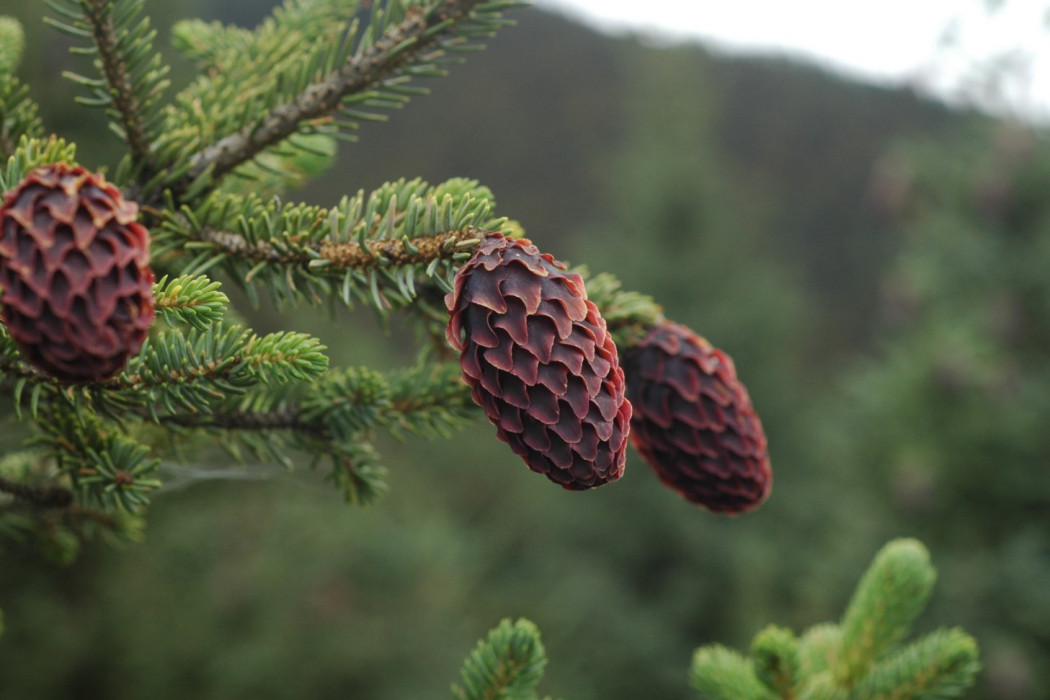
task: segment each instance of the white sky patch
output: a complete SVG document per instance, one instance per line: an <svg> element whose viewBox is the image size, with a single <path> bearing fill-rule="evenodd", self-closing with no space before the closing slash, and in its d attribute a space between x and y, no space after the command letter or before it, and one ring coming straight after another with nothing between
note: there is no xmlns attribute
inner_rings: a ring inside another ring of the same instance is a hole
<svg viewBox="0 0 1050 700"><path fill-rule="evenodd" d="M844 0L735 0L717 3L706 0L534 0L541 7L557 10L608 32L636 32L660 41L697 39L724 51L786 54L827 65L843 73L884 82L906 83L944 97L957 97L963 92L972 100L1002 112L1045 118L1050 114L1050 36L1047 32L1048 0L1006 0L999 12L989 15L986 0L882 0L878 2L851 2ZM997 77L990 80L989 67L999 66Z"/></svg>

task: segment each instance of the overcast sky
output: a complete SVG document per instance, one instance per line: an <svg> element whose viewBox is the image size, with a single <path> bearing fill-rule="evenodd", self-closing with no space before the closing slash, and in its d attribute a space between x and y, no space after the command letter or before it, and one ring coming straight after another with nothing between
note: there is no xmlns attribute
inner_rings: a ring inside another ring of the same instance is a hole
<svg viewBox="0 0 1050 700"><path fill-rule="evenodd" d="M1004 96L985 98L1006 103L1006 110L1050 114L1050 41L1045 20L1050 0L1008 0L994 16L987 13L988 0L885 0L862 2L840 0L535 0L537 5L558 10L609 31L640 31L665 39L698 38L725 49L783 52L819 61L849 74L909 84L943 94L960 91L961 75L973 82L974 66L1009 60L1011 79L996 83Z"/></svg>

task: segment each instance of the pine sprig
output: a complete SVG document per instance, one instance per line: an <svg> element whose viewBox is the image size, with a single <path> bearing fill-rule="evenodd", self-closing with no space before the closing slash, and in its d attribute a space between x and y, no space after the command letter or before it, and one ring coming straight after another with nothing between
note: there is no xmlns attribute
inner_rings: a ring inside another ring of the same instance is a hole
<svg viewBox="0 0 1050 700"><path fill-rule="evenodd" d="M842 644L842 631L840 626L834 623L824 623L812 626L799 638L799 646L800 671L803 676L813 676L827 671L839 665L838 657Z"/></svg>
<svg viewBox="0 0 1050 700"><path fill-rule="evenodd" d="M6 381L11 382L18 379L27 378L45 378L41 374L24 361L20 349L3 324L0 324L0 373Z"/></svg>
<svg viewBox="0 0 1050 700"><path fill-rule="evenodd" d="M314 456L312 468L328 461L328 478L351 503L369 503L385 493L385 469L378 465L378 454L369 441L377 430L385 430L398 439L408 434L424 438L446 437L476 416L477 408L459 377L458 365L423 365L386 374L363 368L350 368L332 372L307 384L300 383L284 386L260 386L212 407L209 412L181 411L158 416L162 424L180 431L203 431L215 435L234 458L245 462L245 451L258 461L276 461L291 469L295 464L288 454L293 451Z"/></svg>
<svg viewBox="0 0 1050 700"><path fill-rule="evenodd" d="M33 137L22 134L14 153L7 158L6 167L0 170L0 193L15 186L34 168L53 163L75 164L76 146L52 135L46 139Z"/></svg>
<svg viewBox="0 0 1050 700"><path fill-rule="evenodd" d="M140 511L159 484L152 475L156 462L148 458L143 447L122 439L92 419L83 420L70 415L67 403L62 410L49 412L44 434L29 440L37 447L6 455L0 462L0 550L6 541L23 546L31 544L53 559L66 563L74 558L83 539L96 536L112 543L141 540L142 520L133 510ZM98 454L98 449L114 446L114 440L123 442L107 460Z"/></svg>
<svg viewBox="0 0 1050 700"><path fill-rule="evenodd" d="M326 478L340 492L347 503L353 505L369 505L382 497L389 490L385 481L386 469L378 465L378 455L371 443L362 435L354 439L343 443L336 443L328 454L329 469ZM316 467L323 458L317 457L311 466Z"/></svg>
<svg viewBox="0 0 1050 700"><path fill-rule="evenodd" d="M281 63L290 50L256 52L266 60L253 67L247 59L242 69L255 80L237 85L236 95L247 89L247 98L235 103L220 78L197 82L177 99L179 107L168 111L167 141L160 147L170 161L190 148L195 150L186 167L149 186L152 191L167 186L187 202L235 169L297 133L315 133L318 129L353 130L361 120L376 118L375 109L397 108L422 91L414 82L417 78L439 75L465 51L479 48L482 40L507 23L501 12L519 3L485 3L478 0L437 0L421 4L404 3L399 0L376 0L370 21L364 26L353 16L357 3L315 2L318 14L340 5L346 13L333 30L312 23L321 40L293 63ZM268 31L265 24L252 42L263 48L270 41L289 47L288 32ZM295 12L310 20L311 6L294 4ZM269 76L269 82L259 85L255 76Z"/></svg>
<svg viewBox="0 0 1050 700"><path fill-rule="evenodd" d="M327 377L312 388L301 404L301 420L312 425L323 425L328 434L339 440L346 440L363 431L381 428L388 430L397 438L407 433L426 438L445 437L454 430L463 426L476 414L476 408L465 385L461 382L458 368L454 363L434 366L423 366L386 375L363 368L352 368Z"/></svg>
<svg viewBox="0 0 1050 700"><path fill-rule="evenodd" d="M185 19L176 23L172 29L172 46L187 58L196 62L203 73L211 72L238 71L237 77L243 78L241 67L246 60L250 66L257 67L258 56L247 56L256 44L262 49L259 39L260 31L253 32L247 29L234 25L224 25L218 21L208 22L197 19ZM287 2L283 8L274 11L274 16L288 8ZM253 74L252 79L259 77ZM274 24L272 17L269 22Z"/></svg>
<svg viewBox="0 0 1050 700"><path fill-rule="evenodd" d="M33 420L38 417L41 406L55 399L62 391L62 386L53 378L40 372L25 361L19 348L4 326L0 323L0 390L10 394L13 399L16 419L22 420L26 407Z"/></svg>
<svg viewBox="0 0 1050 700"><path fill-rule="evenodd" d="M523 618L516 621L504 619L489 634L486 640L481 640L465 661L460 674L459 684L453 686L452 693L457 700L536 700L535 688L542 679L547 662L546 654L537 627L531 622Z"/></svg>
<svg viewBox="0 0 1050 700"><path fill-rule="evenodd" d="M94 416L86 412L73 410L68 406L55 406L46 419L38 423L43 432L32 441L34 445L41 446L52 455L59 473L69 478L79 505L107 512L121 511L136 514L149 502L149 494L160 486L160 482L153 477L160 460L151 457L149 449L123 433L104 425Z"/></svg>
<svg viewBox="0 0 1050 700"><path fill-rule="evenodd" d="M856 686L853 697L857 700L933 700L958 697L970 687L980 669L977 646L974 639L959 629L936 630L878 663Z"/></svg>
<svg viewBox="0 0 1050 700"><path fill-rule="evenodd" d="M20 140L24 137L42 137L44 130L43 125L38 115L38 107L30 97L28 87L22 84L14 74L20 62L24 48L24 33L20 23L12 17L0 16L0 160L5 160L13 155Z"/></svg>
<svg viewBox="0 0 1050 700"><path fill-rule="evenodd" d="M585 265L572 268L585 279L588 296L598 308L618 346L623 348L635 345L647 334L652 327L663 320L662 308L650 296L623 289L620 280L608 273L602 273L592 276Z"/></svg>
<svg viewBox="0 0 1050 700"><path fill-rule="evenodd" d="M81 469L76 482L88 495L86 502L107 511L118 508L134 514L149 503L149 494L161 486L161 482L151 477L160 463L160 459L150 458L149 448L115 434L103 442L100 449L89 449L88 454L95 466Z"/></svg>
<svg viewBox="0 0 1050 700"><path fill-rule="evenodd" d="M170 130L160 147L163 157L178 162L187 151L195 151L241 127L289 99L334 66L344 63L351 48L346 36L354 33L360 0L288 0L254 31L190 19L176 24L173 37L176 48L199 63L202 77L178 96L167 114ZM299 186L328 167L334 159L338 129L324 120L314 120L288 137L287 142L272 145L231 171L234 176L221 183L225 191L277 194L290 187ZM207 119L185 118L197 114L207 115Z"/></svg>
<svg viewBox="0 0 1050 700"><path fill-rule="evenodd" d="M220 291L221 284L204 276L183 275L173 279L165 276L155 284L153 290L154 306L157 313L168 325L187 324L198 330L202 330L221 319L229 302L229 298Z"/></svg>
<svg viewBox="0 0 1050 700"><path fill-rule="evenodd" d="M249 457L260 462L273 461L290 470L295 468L294 453L312 456L309 467L313 469L326 468L325 478L340 491L348 503L364 505L375 501L386 492L385 469L378 464L378 454L369 441L369 431L346 429L337 436L329 428L325 421L305 415L298 396L308 389L300 384L282 388L265 387L247 394L208 414L186 412L162 416L161 421L164 426L180 431L204 431L217 437L221 446L238 462L247 462Z"/></svg>
<svg viewBox="0 0 1050 700"><path fill-rule="evenodd" d="M389 390L388 384L380 372L360 367L345 369L325 377L324 381L318 383L304 400L301 406L300 416L305 424L323 427L325 434L338 441L344 441L378 425L383 415L390 410Z"/></svg>
<svg viewBox="0 0 1050 700"><path fill-rule="evenodd" d="M350 368L330 372L307 385L296 385L290 388L261 387L215 407L207 413L178 411L159 417L163 423L189 428L266 433L288 431L310 439L346 443L377 430L388 430L394 437L401 438L408 434L424 438L443 438L467 424L477 414L477 409L460 377L458 366L452 363L437 365L425 365L384 374L364 367Z"/></svg>
<svg viewBox="0 0 1050 700"><path fill-rule="evenodd" d="M842 636L842 652L836 672L840 682L848 686L865 672L873 660L881 658L887 651L906 636L913 621L925 608L932 591L936 576L925 547L916 540L903 539L895 541L881 550L859 584L841 622Z"/></svg>
<svg viewBox="0 0 1050 700"><path fill-rule="evenodd" d="M778 697L789 697L801 677L801 666L798 641L791 630L774 626L769 626L754 638L751 648L751 656L755 674L759 681Z"/></svg>
<svg viewBox="0 0 1050 700"><path fill-rule="evenodd" d="M328 368L328 359L324 352L325 348L319 340L303 333L291 332L277 332L261 336L253 335L248 339L243 356L243 362L265 383L284 383L294 381L308 381L321 375Z"/></svg>
<svg viewBox="0 0 1050 700"><path fill-rule="evenodd" d="M261 384L312 380L325 372L328 362L323 346L317 339L302 333L283 332L260 336L238 326L227 327L219 323L202 330L192 329L185 333L172 329L147 340L138 356L132 359L125 370L112 380L85 388L93 407L105 415L118 418L128 412L145 413L154 421L160 421L163 416L180 413L209 413L228 397L244 393L248 388Z"/></svg>
<svg viewBox="0 0 1050 700"><path fill-rule="evenodd" d="M27 87L12 76L0 81L0 159L6 159L14 155L19 139L26 137L37 138L43 135L44 129L39 117L36 103L30 99Z"/></svg>
<svg viewBox="0 0 1050 700"><path fill-rule="evenodd" d="M25 48L25 35L21 23L13 17L0 15L0 76L3 76L5 81L12 77L19 67Z"/></svg>
<svg viewBox="0 0 1050 700"><path fill-rule="evenodd" d="M759 680L749 659L734 651L719 645L714 645L698 649L693 657L689 673L689 681L692 688L701 694L705 700L772 700L776 697Z"/></svg>
<svg viewBox="0 0 1050 700"><path fill-rule="evenodd" d="M265 287L278 307L306 301L317 304L339 302L352 307L355 302L368 303L381 313L407 305L418 297L417 282L432 282L447 290L457 265L468 257L484 231L506 229L508 221L495 217L492 192L470 180L454 179L435 187L417 179L391 182L366 196L363 191L330 209L302 204L282 204L255 196L215 195L195 209L185 207L156 230L155 257L194 256L180 265L188 274L201 274L218 265L242 285L251 300L258 302L258 286Z"/></svg>
<svg viewBox="0 0 1050 700"><path fill-rule="evenodd" d="M390 412L384 416L383 427L398 439L406 433L426 439L446 438L472 421L479 414L479 407L473 400L467 387L462 381L458 363L445 363L437 365L426 365L395 373L389 379Z"/></svg>
<svg viewBox="0 0 1050 700"><path fill-rule="evenodd" d="M976 641L958 629L935 631L906 646L899 646L916 616L924 609L936 576L924 546L912 538L891 541L878 554L859 583L840 625L818 624L797 639L789 630L771 627L758 634L752 644L750 658L717 645L698 649L689 675L693 687L712 700L724 699L793 700L932 700L957 696L973 684L979 665Z"/></svg>
<svg viewBox="0 0 1050 700"><path fill-rule="evenodd" d="M45 18L51 26L78 39L90 41L90 45L73 51L95 56L95 65L100 77L92 78L70 72L65 74L70 80L88 89L89 96L77 98L81 104L106 108L112 130L127 143L129 150L128 168L122 168L115 179L121 183L133 174L148 177L157 170L151 154L161 126L159 105L164 92L170 83L166 76L169 70L153 47L156 31L152 29L148 18L139 18L145 0L49 0L49 5L63 19Z"/></svg>

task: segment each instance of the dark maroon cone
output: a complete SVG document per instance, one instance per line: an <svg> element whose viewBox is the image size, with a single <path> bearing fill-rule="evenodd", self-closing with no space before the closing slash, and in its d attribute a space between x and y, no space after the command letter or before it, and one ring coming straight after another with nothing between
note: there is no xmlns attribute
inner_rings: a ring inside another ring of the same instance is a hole
<svg viewBox="0 0 1050 700"><path fill-rule="evenodd" d="M7 193L0 209L0 282L4 323L30 364L66 383L101 381L121 371L129 357L139 351L154 317L148 231L136 221L137 205L124 199L120 191L101 177L75 165L55 164L32 170L19 186Z"/></svg>
<svg viewBox="0 0 1050 700"><path fill-rule="evenodd" d="M686 327L668 321L653 327L644 340L623 354L628 396L634 411L630 426L634 446L663 482L691 502L718 513L738 514L759 506L768 495L772 481L766 437L745 387L737 378L732 359Z"/></svg>
<svg viewBox="0 0 1050 700"><path fill-rule="evenodd" d="M565 266L523 239L513 239L491 233L455 277L454 291L445 297L451 318L446 332L450 344L461 352L461 368L474 398L497 428L497 435L534 470L569 490L585 490L618 479L623 473L631 407L624 395L624 379L614 344L595 305L587 299L581 276L565 272Z"/></svg>

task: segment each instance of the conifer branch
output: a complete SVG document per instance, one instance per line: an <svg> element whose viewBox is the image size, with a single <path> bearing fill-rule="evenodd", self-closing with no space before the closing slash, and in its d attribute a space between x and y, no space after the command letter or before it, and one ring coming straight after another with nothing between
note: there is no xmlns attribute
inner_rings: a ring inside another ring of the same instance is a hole
<svg viewBox="0 0 1050 700"><path fill-rule="evenodd" d="M465 425L478 411L459 375L458 365L449 363L435 366L423 365L385 375L360 367L335 372L309 385L296 385L283 390L265 386L207 412L183 411L161 415L155 419L163 425L189 430L200 430L219 435L223 446L237 459L242 461L241 448L247 449L256 459L273 460L293 468L288 453L290 449L314 456L313 467L326 455L330 463L327 479L342 491L348 503L369 503L385 492L384 469L377 465L377 453L368 441L377 429L384 429L398 439L407 433L425 438L449 436L452 431ZM150 417L146 410L138 409L142 418Z"/></svg>
<svg viewBox="0 0 1050 700"><path fill-rule="evenodd" d="M692 686L711 700L909 700L926 700L955 697L971 686L979 667L976 641L959 629L938 630L902 648L898 646L915 617L922 611L929 597L935 575L925 548L914 539L898 539L884 546L858 584L841 624L818 624L797 639L789 630L771 627L758 634L753 641L750 658L715 644L696 651L690 674Z"/></svg>
<svg viewBox="0 0 1050 700"><path fill-rule="evenodd" d="M583 265L572 268L584 278L589 298L598 308L618 347L625 348L635 345L646 335L653 326L659 324L664 318L661 307L650 296L623 289L620 281L608 272L591 276L587 267Z"/></svg>
<svg viewBox="0 0 1050 700"><path fill-rule="evenodd" d="M805 676L812 676L823 673L836 666L838 662L838 654L841 647L842 631L838 624L831 623L823 623L812 626L799 639L799 652L801 672Z"/></svg>
<svg viewBox="0 0 1050 700"><path fill-rule="evenodd" d="M457 24L469 15L482 0L444 0L431 8L413 7L406 8L404 19L388 26L380 37L354 54L345 64L319 81L310 85L291 100L273 109L259 121L251 123L207 146L189 158L190 167L179 183L174 183L173 190L185 192L193 182L206 175L217 180L266 149L286 139L299 130L302 124L329 118L338 111L346 98L366 91L398 74L401 70L433 49L448 35L454 33Z"/></svg>
<svg viewBox="0 0 1050 700"><path fill-rule="evenodd" d="M751 648L752 663L756 677L777 697L794 700L794 690L800 679L801 664L798 645L798 641L790 630L773 626L769 626L754 638Z"/></svg>
<svg viewBox="0 0 1050 700"><path fill-rule="evenodd" d="M689 673L690 686L708 700L775 700L772 692L762 684L756 676L751 662L739 653L719 645L712 645L697 650L693 657Z"/></svg>
<svg viewBox="0 0 1050 700"><path fill-rule="evenodd" d="M6 80L0 80L0 159L5 161L15 154L18 142L23 136L37 137L43 134L43 126L37 114L37 105L28 98L28 88L12 77Z"/></svg>
<svg viewBox="0 0 1050 700"><path fill-rule="evenodd" d="M58 394L60 386L54 378L44 374L24 361L19 347L0 323L0 391L12 395L16 417L22 419L24 406L28 398L29 413L33 418L37 417L41 404L45 403Z"/></svg>
<svg viewBox="0 0 1050 700"><path fill-rule="evenodd" d="M218 22L208 22L197 19L186 19L176 23L172 30L172 44L186 57L197 62L203 70L224 70L229 67L219 56L233 52L242 55L245 49L251 42L252 32L239 26L225 26Z"/></svg>
<svg viewBox="0 0 1050 700"><path fill-rule="evenodd" d="M848 686L865 672L872 661L906 636L912 622L925 608L931 594L936 576L925 547L916 540L902 539L895 541L881 550L859 583L842 621L842 655L836 670L839 681Z"/></svg>
<svg viewBox="0 0 1050 700"><path fill-rule="evenodd" d="M5 381L11 383L12 388L15 381L26 379L49 381L49 378L44 375L23 360L21 353L13 339L7 334L5 329L0 328L0 373Z"/></svg>
<svg viewBox="0 0 1050 700"><path fill-rule="evenodd" d="M160 420L164 424L196 429L214 429L224 431L268 432L282 430L292 431L320 440L331 440L331 434L323 424L315 421L304 420L301 407L296 403L266 411L221 410L206 414L194 413L175 413L163 416Z"/></svg>
<svg viewBox="0 0 1050 700"><path fill-rule="evenodd" d="M109 86L112 105L118 115L130 152L133 163L138 165L146 163L148 159L150 143L142 118L143 108L133 88L126 57L120 49L121 41L117 34L112 14L114 9L114 0L87 0L83 3L84 15L92 28L92 34L102 71Z"/></svg>
<svg viewBox="0 0 1050 700"><path fill-rule="evenodd" d="M78 99L82 104L106 107L114 131L129 145L128 162L132 172L142 179L149 179L157 170L152 154L159 116L155 108L162 93L168 86L167 67L153 50L153 40L156 34L150 27L148 17L135 22L142 9L144 0L68 0L70 8L56 2L51 5L66 21L45 18L51 26L76 38L89 39L102 79L94 79L71 73L66 74L67 78L89 89L92 96ZM122 170L115 180L126 181L128 173Z"/></svg>
<svg viewBox="0 0 1050 700"><path fill-rule="evenodd" d="M24 48L24 35L21 25L12 17L0 16L0 162L5 161L14 154L20 140L24 137L38 137L43 135L43 126L38 114L38 107L30 97L28 87L22 84L14 74L21 59Z"/></svg>
<svg viewBox="0 0 1050 700"><path fill-rule="evenodd" d="M20 63L24 52L25 44L25 36L21 23L13 17L0 15L0 76L4 76L4 82L12 78Z"/></svg>
<svg viewBox="0 0 1050 700"><path fill-rule="evenodd" d="M0 162L5 161L14 154L20 140L24 137L38 137L43 135L43 126L38 114L38 106L30 99L28 88L16 78L15 72L21 60L24 49L24 34L21 24L13 18L0 15Z"/></svg>
<svg viewBox="0 0 1050 700"><path fill-rule="evenodd" d="M244 393L248 388L259 384L307 381L319 376L327 369L328 361L318 340L305 334L286 332L258 336L243 328L217 325L202 331L194 329L185 334L175 331L168 331L148 340L122 373L107 382L86 386L84 390L95 409L106 416L118 418L129 410L144 411L156 422L164 415L183 411L207 413L230 396Z"/></svg>
<svg viewBox="0 0 1050 700"><path fill-rule="evenodd" d="M972 683L980 668L976 641L960 629L936 630L895 653L875 666L857 685L853 697L857 700L895 700L903 698L948 698L960 696Z"/></svg>
<svg viewBox="0 0 1050 700"><path fill-rule="evenodd" d="M79 504L108 513L117 511L133 514L149 503L149 494L161 485L153 476L161 460L150 456L149 448L116 429L105 425L95 416L85 411L77 411L74 405L54 406L38 424L43 433L33 441L47 450L54 459L58 472L66 475L70 479Z"/></svg>
<svg viewBox="0 0 1050 700"><path fill-rule="evenodd" d="M523 618L516 621L505 619L489 633L487 639L480 641L465 661L460 676L460 684L453 686L453 696L458 700L494 700L498 698L535 698L535 688L542 678L547 662L546 654L538 630L532 622Z"/></svg>
<svg viewBox="0 0 1050 700"><path fill-rule="evenodd" d="M329 241L313 241L298 249L292 249L268 240L249 241L243 236L233 232L216 230L209 227L201 230L198 240L211 244L218 251L228 256L250 261L319 268L327 268L327 272L342 271L350 269L365 270L391 266L426 265L436 260L450 260L479 241L485 233L473 227L442 232L414 241L403 239L376 240L369 244L352 241L337 242Z"/></svg>
<svg viewBox="0 0 1050 700"><path fill-rule="evenodd" d="M485 232L509 228L507 220L493 217L494 200L490 191L471 180L454 179L433 187L418 179L388 183L366 196L362 191L331 208L294 204L281 204L254 196L215 194L195 208L184 206L155 230L154 255L158 258L193 255L192 259L179 265L187 273L200 275L217 265L222 266L255 303L259 286L267 289L277 306L306 301L317 303L337 300L351 307L355 300L372 305L380 314L418 301L417 281L431 281L447 291L458 263L468 258Z"/></svg>
<svg viewBox="0 0 1050 700"><path fill-rule="evenodd" d="M386 470L376 464L377 456L373 447L362 435L353 442L334 446L330 456L331 465L327 478L342 493L348 504L369 505L387 492L387 486L384 480Z"/></svg>
<svg viewBox="0 0 1050 700"><path fill-rule="evenodd" d="M220 291L220 284L203 276L183 275L170 281L166 275L153 287L154 306L158 314L170 324L184 323L202 331L222 317L230 299Z"/></svg>
<svg viewBox="0 0 1050 700"><path fill-rule="evenodd" d="M452 430L462 426L476 414L477 407L465 385L459 379L459 368L453 363L433 366L422 366L385 375L362 368L354 368L335 373L298 392L301 396L294 400L281 400L262 394L247 397L234 406L219 408L208 413L178 412L160 416L160 422L186 428L231 431L262 432L285 430L318 440L344 442L354 439L363 432L382 427L398 438L407 432L421 437L447 437Z"/></svg>

